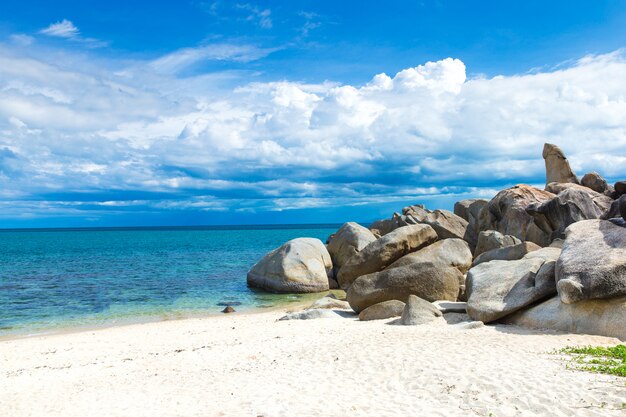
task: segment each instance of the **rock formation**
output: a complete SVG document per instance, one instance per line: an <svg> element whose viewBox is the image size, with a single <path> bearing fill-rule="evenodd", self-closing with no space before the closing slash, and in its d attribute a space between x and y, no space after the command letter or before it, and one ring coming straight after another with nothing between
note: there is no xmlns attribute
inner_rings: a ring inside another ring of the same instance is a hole
<svg viewBox="0 0 626 417"><path fill-rule="evenodd" d="M545 143L543 151L543 157L545 161L546 171L546 185L553 182L560 183L572 183L579 184L578 180L571 168L568 161L563 152L559 147L553 144Z"/></svg>

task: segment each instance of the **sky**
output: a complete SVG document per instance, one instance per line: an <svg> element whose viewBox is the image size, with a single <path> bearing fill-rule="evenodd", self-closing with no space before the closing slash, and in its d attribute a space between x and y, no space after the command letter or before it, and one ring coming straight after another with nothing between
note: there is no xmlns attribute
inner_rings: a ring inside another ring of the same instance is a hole
<svg viewBox="0 0 626 417"><path fill-rule="evenodd" d="M490 198L499 190L520 182L541 186L546 178L541 153L544 141L559 144L579 176L595 170L612 182L626 178L626 1L394 1L148 1L0 1L0 228L69 227L367 222L388 217L408 204L423 203L429 208L452 208L455 201L475 197Z"/></svg>

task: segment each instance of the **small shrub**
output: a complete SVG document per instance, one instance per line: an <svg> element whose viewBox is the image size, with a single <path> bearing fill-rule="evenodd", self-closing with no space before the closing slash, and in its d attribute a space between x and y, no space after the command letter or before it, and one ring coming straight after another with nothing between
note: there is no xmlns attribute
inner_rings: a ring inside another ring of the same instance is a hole
<svg viewBox="0 0 626 417"><path fill-rule="evenodd" d="M581 347L566 347L558 352L564 354L573 356L574 368L587 371L626 377L626 345L621 344L613 347L595 347L591 346Z"/></svg>

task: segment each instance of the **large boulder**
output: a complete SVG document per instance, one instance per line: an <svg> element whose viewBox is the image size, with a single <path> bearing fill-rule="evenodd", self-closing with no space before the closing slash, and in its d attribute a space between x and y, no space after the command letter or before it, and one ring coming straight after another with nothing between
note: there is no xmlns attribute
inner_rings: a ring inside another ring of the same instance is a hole
<svg viewBox="0 0 626 417"><path fill-rule="evenodd" d="M347 291L347 300L354 311L359 312L372 305L389 300L394 300L406 301L409 295L413 294L430 301L443 300L456 301L459 294L464 277L457 268L429 262L421 262L393 268L362 276L355 280Z"/></svg>
<svg viewBox="0 0 626 417"><path fill-rule="evenodd" d="M458 238L465 239L466 237L468 222L462 218L447 210L438 210L430 211L425 209L421 206L412 206L402 209L408 223L419 224L426 224L431 226L435 231L440 239Z"/></svg>
<svg viewBox="0 0 626 417"><path fill-rule="evenodd" d="M355 254L343 265L338 274L337 279L341 288L346 288L350 286L354 280L363 275L381 271L398 259L407 254L417 250L432 243L437 240L437 235L431 226L419 224L421 225L411 225L398 228L369 244L359 252Z"/></svg>
<svg viewBox="0 0 626 417"><path fill-rule="evenodd" d="M401 316L405 306L404 302L397 300L389 300L379 303L375 304L361 311L359 315L359 320L362 321L378 320Z"/></svg>
<svg viewBox="0 0 626 417"><path fill-rule="evenodd" d="M405 325L419 325L429 323L438 319L443 321L442 317L443 315L439 309L431 303L414 295L410 295L402 313L400 321L400 324Z"/></svg>
<svg viewBox="0 0 626 417"><path fill-rule="evenodd" d="M522 241L531 241L541 246L547 246L550 242L550 235L547 234L536 225L532 216L526 212L526 208L533 203L542 203L551 199L556 195L527 185L518 185L511 188L500 191L481 211L479 218L479 230L483 231L488 230L495 230L507 235L511 235L516 237Z"/></svg>
<svg viewBox="0 0 626 417"><path fill-rule="evenodd" d="M508 323L531 328L542 329L550 329L569 333L590 334L617 338L621 340L626 340L626 326L625 322L626 312L626 297L615 298L608 300L587 300L571 304L562 303L558 297L554 297L542 303L509 316L504 320Z"/></svg>
<svg viewBox="0 0 626 417"><path fill-rule="evenodd" d="M618 197L622 195L626 194L626 181L619 181L614 184L614 188L616 196Z"/></svg>
<svg viewBox="0 0 626 417"><path fill-rule="evenodd" d="M610 208L613 201L611 198L591 190L584 187L578 188L569 188L562 191L553 198L542 203L537 203L529 205L526 210L529 214L533 216L535 224L547 234L551 235L550 239L562 238L565 230L570 224L584 220L601 218Z"/></svg>
<svg viewBox="0 0 626 417"><path fill-rule="evenodd" d="M596 192L607 195L612 194L613 189L599 173L595 172L591 172L584 175L581 180L581 184L586 187L587 187Z"/></svg>
<svg viewBox="0 0 626 417"><path fill-rule="evenodd" d="M468 297L467 306L467 312L471 318L485 322L485 323L495 321L535 302L548 297L556 293L556 289L554 275L555 263L560 251L558 248L544 248L528 254L520 260L508 261L501 261L497 260L481 264L469 270L467 277L466 288Z"/></svg>
<svg viewBox="0 0 626 417"><path fill-rule="evenodd" d="M466 199L455 203L454 208L454 214L462 218L471 224L473 219L477 219L481 209L488 204L488 200L484 199Z"/></svg>
<svg viewBox="0 0 626 417"><path fill-rule="evenodd" d="M319 239L309 238L298 238L289 241L280 247L270 252L254 265L247 275L247 282L249 286L279 293L304 293L329 291L329 280L332 274L332 263L330 255L325 246Z"/></svg>
<svg viewBox="0 0 626 417"><path fill-rule="evenodd" d="M370 230L354 222L347 222L330 238L327 247L331 257L335 270L338 271L347 261L350 257L359 252L370 243L377 239Z"/></svg>
<svg viewBox="0 0 626 417"><path fill-rule="evenodd" d="M588 220L572 224L566 231L566 236L561 255L557 263L556 270L557 289L562 302L569 304L588 299L606 299L626 295L626 228L610 221L602 220Z"/></svg>
<svg viewBox="0 0 626 417"><path fill-rule="evenodd" d="M404 217L397 213L394 213L391 219L385 219L376 221L370 225L370 230L376 237L380 237L385 235L400 227L408 225Z"/></svg>
<svg viewBox="0 0 626 417"><path fill-rule="evenodd" d="M284 316L278 319L279 321L294 320L307 320L325 318L337 318L341 317L339 314L332 310L328 309L307 309L307 310L295 312L288 313Z"/></svg>
<svg viewBox="0 0 626 417"><path fill-rule="evenodd" d="M468 243L461 239L445 239L436 242L417 251L404 256L393 263L387 269L406 266L415 263L422 263L427 262L440 265L448 266L452 266L456 268L463 274L467 272L471 266L472 262L472 255Z"/></svg>
<svg viewBox="0 0 626 417"><path fill-rule="evenodd" d="M483 253L493 250L522 243L522 241L515 236L505 235L497 231L491 230L479 232L476 247L474 253L474 257L477 257Z"/></svg>
<svg viewBox="0 0 626 417"><path fill-rule="evenodd" d="M579 183L577 178L570 166L568 161L563 152L557 145L546 143L545 142L543 152L543 157L545 161L546 171L546 185L552 182L563 183Z"/></svg>
<svg viewBox="0 0 626 417"><path fill-rule="evenodd" d="M496 260L517 260L522 258L527 254L533 251L541 249L541 247L531 242L523 242L518 244L490 250L481 254L474 259L473 266L479 265L479 264Z"/></svg>

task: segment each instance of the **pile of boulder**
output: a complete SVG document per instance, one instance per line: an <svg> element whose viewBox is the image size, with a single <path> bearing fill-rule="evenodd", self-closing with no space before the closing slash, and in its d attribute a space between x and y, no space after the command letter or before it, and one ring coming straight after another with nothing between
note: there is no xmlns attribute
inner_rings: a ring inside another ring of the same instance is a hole
<svg viewBox="0 0 626 417"><path fill-rule="evenodd" d="M396 318L396 323L411 325L442 321L447 312L466 312L470 319L486 323L498 322L568 332L604 335L626 339L626 188L626 181L611 186L595 171L578 179L560 148L546 143L542 154L546 165L546 185L544 190L527 185L519 185L500 191L490 200L478 199L464 200L455 204L454 211L426 209L423 205L408 206L388 219L377 221L368 228L352 222L346 223L323 244L319 239L296 238L266 255L248 273L248 285L275 292L320 292L339 287L346 291L346 303L363 321Z"/></svg>

